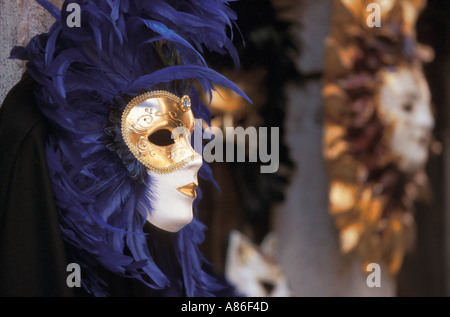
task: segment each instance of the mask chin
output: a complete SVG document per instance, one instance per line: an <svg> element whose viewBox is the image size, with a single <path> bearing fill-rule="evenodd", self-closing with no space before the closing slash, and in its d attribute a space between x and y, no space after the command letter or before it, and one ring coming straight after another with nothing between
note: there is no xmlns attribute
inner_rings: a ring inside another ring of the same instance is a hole
<svg viewBox="0 0 450 317"><path fill-rule="evenodd" d="M176 233L191 222L193 218L192 203L190 205L184 204L181 206L176 206L176 204L171 204L167 201L167 206L162 207L156 207L147 217L147 221L153 225L165 231ZM174 213L172 208L178 208ZM162 208L167 207L166 211Z"/></svg>
<svg viewBox="0 0 450 317"><path fill-rule="evenodd" d="M138 203L138 211L153 225L163 230L170 232L177 232L192 221L193 217L193 203L196 197L197 179L197 173L202 164L202 159L199 157L185 166L168 174L164 174L148 171L149 176L145 191Z"/></svg>

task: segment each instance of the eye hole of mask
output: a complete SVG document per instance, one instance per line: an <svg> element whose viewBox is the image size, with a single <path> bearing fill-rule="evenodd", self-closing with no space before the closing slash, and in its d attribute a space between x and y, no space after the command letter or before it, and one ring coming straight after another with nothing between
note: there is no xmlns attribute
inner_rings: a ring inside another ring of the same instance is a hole
<svg viewBox="0 0 450 317"><path fill-rule="evenodd" d="M168 146L174 144L175 140L173 139L172 138L172 132L167 129L161 129L156 131L148 137L148 139L151 143L156 145L159 146Z"/></svg>
<svg viewBox="0 0 450 317"><path fill-rule="evenodd" d="M273 290L275 287L274 283L273 283L269 281L264 280L260 280L258 281L260 284L269 295Z"/></svg>
<svg viewBox="0 0 450 317"><path fill-rule="evenodd" d="M402 106L403 111L409 113L413 111L414 106L412 102L406 102L408 103L404 103Z"/></svg>

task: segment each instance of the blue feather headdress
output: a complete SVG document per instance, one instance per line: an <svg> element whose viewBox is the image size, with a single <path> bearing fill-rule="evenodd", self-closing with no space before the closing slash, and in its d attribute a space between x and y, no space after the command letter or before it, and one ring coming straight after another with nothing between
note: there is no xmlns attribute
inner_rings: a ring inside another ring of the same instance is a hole
<svg viewBox="0 0 450 317"><path fill-rule="evenodd" d="M152 289L161 290L181 282L182 294L188 296L210 296L222 286L204 270L206 261L199 252L198 245L202 242L204 226L195 216L193 221L176 234L172 246L180 273L171 272L157 263L155 250L159 250L157 238L144 232L145 218L135 210L148 181L145 169L132 155L121 138L120 129L120 115L128 99L145 91L164 89L180 96L186 94L191 97L194 116L210 123L210 110L199 101L196 90L192 86L193 81L200 83L205 91L211 91L213 82L230 88L247 98L233 83L207 67L202 55L204 49L230 55L238 66L238 57L229 35L236 17L228 5L229 0L74 0L65 2L61 11L47 0L35 0L57 20L48 32L34 37L26 47L14 47L10 57L29 61L26 68L36 82L35 96L41 112L47 118L51 128L46 145L46 152L55 199L60 213L60 225L64 238L75 250L73 258L83 269L82 285L87 291L99 296L106 295L107 291L93 268L100 266L120 276L138 279ZM78 3L81 9L81 27L69 27L66 22L68 15L66 8L69 3ZM209 166L204 162L198 177L214 182ZM194 203L195 209L201 195Z"/></svg>

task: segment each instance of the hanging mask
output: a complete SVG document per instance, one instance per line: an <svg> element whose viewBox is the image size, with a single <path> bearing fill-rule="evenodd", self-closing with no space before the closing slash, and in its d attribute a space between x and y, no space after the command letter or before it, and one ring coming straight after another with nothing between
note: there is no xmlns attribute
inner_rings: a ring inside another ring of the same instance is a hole
<svg viewBox="0 0 450 317"><path fill-rule="evenodd" d="M192 205L197 195L196 191L198 184L197 173L202 164L202 157L192 148L190 140L194 127L194 117L191 110L190 100L188 96L180 98L166 91L154 91L136 97L126 107L122 116L122 134L126 144L135 157L146 167L150 182L147 187L144 197L139 204L138 209L147 219L151 223L157 227L170 232L176 232L191 222L193 216Z"/></svg>

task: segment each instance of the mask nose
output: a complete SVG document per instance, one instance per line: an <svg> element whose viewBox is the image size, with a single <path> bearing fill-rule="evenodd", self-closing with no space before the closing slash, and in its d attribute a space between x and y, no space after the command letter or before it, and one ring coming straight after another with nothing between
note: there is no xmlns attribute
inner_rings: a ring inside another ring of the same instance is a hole
<svg viewBox="0 0 450 317"><path fill-rule="evenodd" d="M172 137L176 140L171 150L171 156L172 160L177 161L181 161L187 159L192 162L189 163L190 169L197 171L199 170L202 164L202 158L194 149L191 144L191 138L192 134L187 128L183 127L178 127L172 133Z"/></svg>
<svg viewBox="0 0 450 317"><path fill-rule="evenodd" d="M202 157L199 154L195 153L194 160L193 160L187 164L186 169L187 169L192 172L196 175L203 163Z"/></svg>

